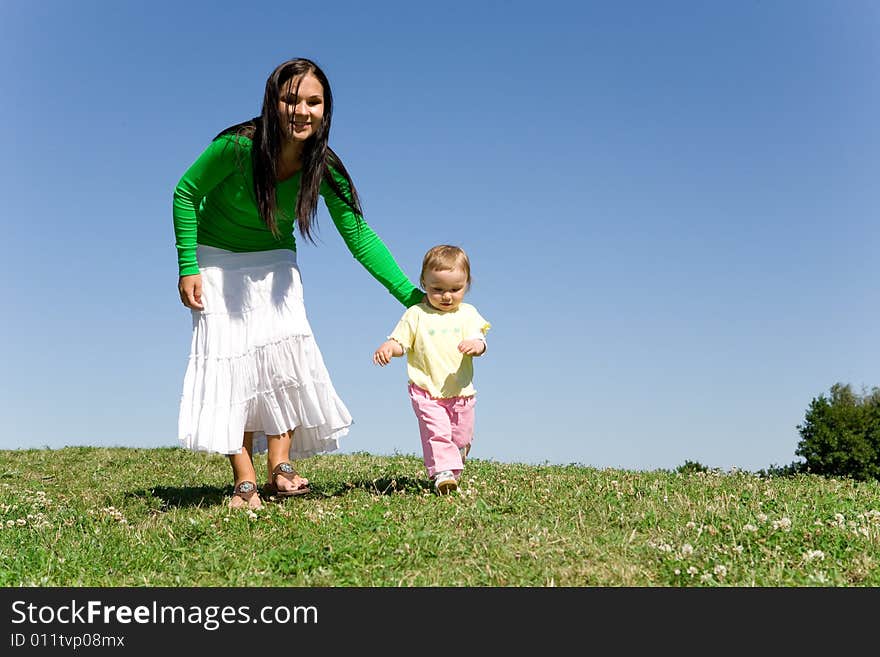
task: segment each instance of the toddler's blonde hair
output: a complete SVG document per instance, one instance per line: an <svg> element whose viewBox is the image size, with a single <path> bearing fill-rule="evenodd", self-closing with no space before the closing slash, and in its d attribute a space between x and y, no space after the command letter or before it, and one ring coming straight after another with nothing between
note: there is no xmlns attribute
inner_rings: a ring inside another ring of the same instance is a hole
<svg viewBox="0 0 880 657"><path fill-rule="evenodd" d="M449 271L460 268L466 275L467 286L470 287L471 281L471 276L469 259L464 250L459 247L451 245L438 245L431 248L425 255L423 259L422 268L420 276L420 286L426 287L424 280L425 273L429 271Z"/></svg>

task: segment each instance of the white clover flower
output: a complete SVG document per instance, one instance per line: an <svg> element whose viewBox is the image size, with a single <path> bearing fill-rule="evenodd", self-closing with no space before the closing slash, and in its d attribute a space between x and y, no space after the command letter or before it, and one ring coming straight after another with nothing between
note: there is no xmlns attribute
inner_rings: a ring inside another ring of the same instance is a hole
<svg viewBox="0 0 880 657"><path fill-rule="evenodd" d="M820 550L810 550L803 555L803 559L808 562L815 560L824 560L825 554Z"/></svg>
<svg viewBox="0 0 880 657"><path fill-rule="evenodd" d="M24 526L27 524L27 520L24 518L18 518L15 522L17 523L16 524L20 526Z"/></svg>
<svg viewBox="0 0 880 657"><path fill-rule="evenodd" d="M700 571L694 566L692 566L688 568L686 572L690 575L692 576L698 573Z"/></svg>
<svg viewBox="0 0 880 657"><path fill-rule="evenodd" d="M769 519L767 515L763 513L759 513L756 517L759 522L765 522Z"/></svg>
<svg viewBox="0 0 880 657"><path fill-rule="evenodd" d="M740 544L738 544L732 549L738 554L742 554L743 550L744 552L744 547Z"/></svg>
<svg viewBox="0 0 880 657"><path fill-rule="evenodd" d="M784 517L779 520L772 523L773 529L780 529L787 532L791 530L792 524L790 518Z"/></svg>
<svg viewBox="0 0 880 657"><path fill-rule="evenodd" d="M689 521L685 525L687 529L692 529L696 526L694 522L693 521Z"/></svg>
<svg viewBox="0 0 880 657"><path fill-rule="evenodd" d="M711 581L713 578L712 574L707 572L702 575L701 574L700 581L704 583Z"/></svg>
<svg viewBox="0 0 880 657"><path fill-rule="evenodd" d="M842 528L845 524L845 517L839 513L834 513L834 519L832 523Z"/></svg>
<svg viewBox="0 0 880 657"><path fill-rule="evenodd" d="M723 565L719 564L714 567L714 574L720 578L724 578L727 573L727 568Z"/></svg>
<svg viewBox="0 0 880 657"><path fill-rule="evenodd" d="M750 523L743 526L743 531L750 532L756 532L758 531L758 527Z"/></svg>
<svg viewBox="0 0 880 657"><path fill-rule="evenodd" d="M692 546L688 543L684 543L681 548L681 551L682 555L687 556L693 554L694 550Z"/></svg>
<svg viewBox="0 0 880 657"><path fill-rule="evenodd" d="M666 553L673 551L673 547L667 543L663 541L657 542L649 541L648 545Z"/></svg>
<svg viewBox="0 0 880 657"><path fill-rule="evenodd" d="M827 575L823 570L813 575L810 576L810 580L820 585L824 585L828 584L830 580Z"/></svg>
<svg viewBox="0 0 880 657"><path fill-rule="evenodd" d="M674 574L677 576L681 574L681 570L677 568L674 570Z"/></svg>

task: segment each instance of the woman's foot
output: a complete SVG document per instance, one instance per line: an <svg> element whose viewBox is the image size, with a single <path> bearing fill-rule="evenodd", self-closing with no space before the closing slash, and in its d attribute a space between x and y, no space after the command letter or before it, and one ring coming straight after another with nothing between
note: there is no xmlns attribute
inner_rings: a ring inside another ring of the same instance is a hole
<svg viewBox="0 0 880 657"><path fill-rule="evenodd" d="M243 509L256 510L262 508L262 502L259 496L255 482L251 481L242 481L235 485L233 493L228 505L230 509Z"/></svg>
<svg viewBox="0 0 880 657"><path fill-rule="evenodd" d="M275 466L270 476L270 481L265 484L263 488L263 492L269 495L274 495L280 497L286 497L305 494L310 492L309 484L308 480L299 475L290 462L282 462Z"/></svg>

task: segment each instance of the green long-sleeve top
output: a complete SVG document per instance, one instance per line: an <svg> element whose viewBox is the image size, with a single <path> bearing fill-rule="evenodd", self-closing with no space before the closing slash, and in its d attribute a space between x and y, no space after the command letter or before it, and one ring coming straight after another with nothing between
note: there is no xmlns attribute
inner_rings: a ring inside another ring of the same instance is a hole
<svg viewBox="0 0 880 657"><path fill-rule="evenodd" d="M296 198L299 190L300 172L276 185L276 217L280 238L276 238L261 219L254 197L251 155L252 143L246 136L224 135L213 141L184 174L175 188L173 200L173 215L180 276L199 273L196 253L197 243L240 253L284 248L296 251L294 231ZM419 303L425 294L413 285L401 270L386 246L359 214L340 198L325 181L319 189L333 221L345 244L356 260L398 300L406 307ZM350 188L345 178L331 169L337 183L345 193Z"/></svg>

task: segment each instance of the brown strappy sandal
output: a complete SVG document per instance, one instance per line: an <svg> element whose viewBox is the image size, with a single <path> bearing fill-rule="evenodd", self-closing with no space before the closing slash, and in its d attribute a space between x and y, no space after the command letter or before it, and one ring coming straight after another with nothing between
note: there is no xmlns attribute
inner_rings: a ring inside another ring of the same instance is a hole
<svg viewBox="0 0 880 657"><path fill-rule="evenodd" d="M234 487L233 494L229 502L229 509L251 509L260 507L251 507L251 498L257 494L257 488L255 482L246 480L241 482ZM235 503L236 498L242 499L243 504L239 504Z"/></svg>
<svg viewBox="0 0 880 657"><path fill-rule="evenodd" d="M263 487L263 494L270 496L274 496L282 498L303 495L312 492L307 483L296 489L287 491L278 489L275 483L276 478L280 476L293 482L298 474L290 462L282 462L275 466L272 472L271 481L267 482Z"/></svg>

